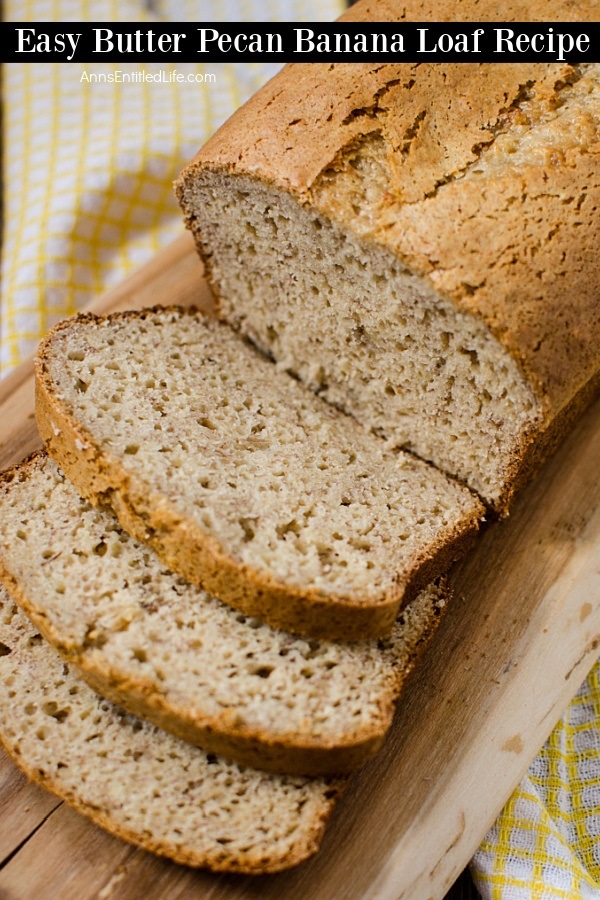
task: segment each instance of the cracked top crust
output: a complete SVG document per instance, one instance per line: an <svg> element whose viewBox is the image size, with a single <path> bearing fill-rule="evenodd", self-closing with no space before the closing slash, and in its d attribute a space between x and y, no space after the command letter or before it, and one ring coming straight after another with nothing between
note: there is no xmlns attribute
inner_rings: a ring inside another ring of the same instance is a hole
<svg viewBox="0 0 600 900"><path fill-rule="evenodd" d="M311 205L369 241L386 246L460 308L480 317L516 359L551 419L600 368L600 230L596 223L600 194L600 65L533 64L433 65L312 64L288 66L249 101L212 138L183 173L182 182L199 167L252 176L293 194L301 204ZM341 18L348 21L492 21L497 18L483 2L370 2L362 0ZM562 0L533 4L513 0L502 7L502 21L588 21L596 16L592 0Z"/></svg>

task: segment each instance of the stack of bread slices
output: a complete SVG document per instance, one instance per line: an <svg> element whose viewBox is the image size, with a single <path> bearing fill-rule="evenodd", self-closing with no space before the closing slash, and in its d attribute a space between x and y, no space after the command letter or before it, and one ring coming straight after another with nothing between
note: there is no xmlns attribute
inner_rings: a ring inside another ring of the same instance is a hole
<svg viewBox="0 0 600 900"><path fill-rule="evenodd" d="M0 476L0 572L5 588L0 601L0 732L5 746L25 771L115 833L183 863L230 871L267 872L291 866L317 850L328 816L350 773L380 749L406 678L434 630L449 597L442 573L470 540L484 511L475 494L415 457L390 446L304 387L225 325L194 310L156 309L101 318L84 314L61 324L41 343L36 366L36 414L46 448Z"/></svg>
<svg viewBox="0 0 600 900"><path fill-rule="evenodd" d="M513 494L597 391L600 366L600 323L591 261L599 259L598 225L581 228L600 193L598 167L588 152L600 127L598 67L536 66L377 66L357 80L354 66L288 67L223 128L184 172L176 189L218 298L220 322L192 309L164 308L99 317L82 314L57 326L41 344L36 365L36 412L45 448L0 477L0 737L23 770L117 835L185 864L239 872L273 872L296 864L317 850L332 806L354 771L381 748L403 686L450 600L444 573L470 546L487 511L505 515ZM552 162L553 190L542 192L548 148L569 143L562 162ZM407 18L428 18L428 5L412 0ZM362 2L348 15L369 18L378 4ZM570 279L553 278L551 262L559 259ZM578 312L565 317L564 291ZM529 17L515 0L516 20ZM478 18L470 0L463 15Z"/></svg>

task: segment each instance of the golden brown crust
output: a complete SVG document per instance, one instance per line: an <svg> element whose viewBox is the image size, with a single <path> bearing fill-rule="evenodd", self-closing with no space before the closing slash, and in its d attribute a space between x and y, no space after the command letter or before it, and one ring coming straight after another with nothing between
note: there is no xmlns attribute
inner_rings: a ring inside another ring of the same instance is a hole
<svg viewBox="0 0 600 900"><path fill-rule="evenodd" d="M92 437L75 419L56 391L46 363L54 336L73 327L73 319L58 324L41 343L36 358L36 415L39 429L47 450L84 497L96 506L106 504L112 508L124 530L142 542L149 544L170 569L245 614L262 619L272 626L295 633L334 640L364 640L388 635L412 585L413 578L399 581L385 594L361 604L354 597L332 596L315 588L285 585L264 572L240 563L226 554L221 546L194 522L186 519L167 506L161 496L149 493L146 485L124 469L120 460L95 445ZM477 508L460 523L442 546L416 560L413 575L421 587L444 572L450 563L464 553L478 529L482 508ZM155 310L141 312L116 313L106 319L152 315ZM103 319L90 313L76 318L78 324L84 321L92 325Z"/></svg>
<svg viewBox="0 0 600 900"><path fill-rule="evenodd" d="M328 821L335 805L346 789L349 781L348 776L337 776L320 783L309 827L303 825L301 838L295 837L291 846L277 850L267 847L263 850L251 849L231 852L226 845L200 850L184 843L173 843L167 839L158 839L146 830L139 830L117 821L106 806L106 798L98 793L97 803L82 799L76 789L62 782L59 777L53 777L36 759L36 765L29 762L19 746L19 738L11 725L5 730L0 730L0 748L4 748L24 774L34 783L40 784L110 833L158 855L167 857L180 864L216 871L255 875L279 872L295 866L318 851ZM40 682L42 694L46 684L42 677Z"/></svg>
<svg viewBox="0 0 600 900"><path fill-rule="evenodd" d="M337 774L358 768L379 751L391 722L395 701L405 678L414 666L416 655L398 675L397 682L382 701L380 728L373 727L333 745L327 742L311 743L306 735L283 735L277 738L261 730L240 726L231 713L213 717L169 704L153 682L134 679L117 669L99 665L84 652L64 643L62 636L51 626L40 607L25 594L19 582L0 560L0 580L12 598L65 660L77 668L83 678L95 691L133 714L146 719L164 730L205 750L254 768L280 774L315 776ZM427 634L432 634L436 627L433 619Z"/></svg>
<svg viewBox="0 0 600 900"><path fill-rule="evenodd" d="M512 353L542 404L547 424L595 374L600 366L600 305L597 300L600 281L600 236L596 211L600 201L600 142L591 154L570 153L564 168L516 170L485 180L485 185L474 181L469 192L464 181L457 181L420 203L403 206L385 240L413 269L428 275L439 292L452 298L462 308L484 319L493 335ZM566 202L582 205L568 214ZM426 247L435 247L435 267Z"/></svg>
<svg viewBox="0 0 600 900"><path fill-rule="evenodd" d="M339 18L343 21L429 21L452 22L456 21L475 22L492 22L500 19L507 22L550 21L562 22L577 21L593 21L597 13L597 0L504 0L500 8L486 0L403 0L401 5L394 0L363 0L351 7Z"/></svg>
<svg viewBox="0 0 600 900"><path fill-rule="evenodd" d="M582 113L582 125L591 130L587 145L549 156L546 165L522 164L482 182L462 177L483 157L531 87L539 100L560 104L562 90L581 75L569 65L532 64L436 65L315 64L287 66L224 125L184 170L176 186L180 201L199 168L247 176L290 193L300 204L316 208L342 227L358 231L360 226L335 205L335 171L344 150L374 135L384 137L391 179L373 231L360 231L361 238L388 248L461 310L479 318L518 364L542 405L545 429L600 368L600 234L596 213L600 199L600 137ZM598 10L592 0L536 3L514 0L497 9L477 0L464 0L460 3L411 0L401 5L401 19L421 21L591 21ZM398 5L387 0L361 0L341 18L354 21L398 21ZM530 444L540 439L539 432L525 437L522 458L515 459L511 481L517 480ZM503 514L514 487L510 482L497 510ZM323 189L323 179L329 172L332 188ZM194 229L192 214L187 210L189 226Z"/></svg>
<svg viewBox="0 0 600 900"><path fill-rule="evenodd" d="M77 668L87 683L97 692L118 705L182 739L242 764L276 773L317 776L338 774L358 768L378 752L390 727L396 703L408 677L438 626L442 613L447 608L450 592L445 580L440 586L444 601L443 607L436 607L405 665L395 670L381 699L378 719L372 725L352 734L326 740L292 732L275 736L258 729L239 724L231 710L216 718L169 702L151 679L136 679L88 653L79 646L65 642L64 638L48 620L42 607L26 594L20 581L7 567L0 554L0 580L12 598L65 660ZM15 477L27 477L27 469L44 457L42 451L37 451L20 464L9 469L0 475L0 489Z"/></svg>
<svg viewBox="0 0 600 900"><path fill-rule="evenodd" d="M350 771L362 765L380 749L392 720L395 704L407 678L436 629L442 614L448 604L450 592L445 579L439 586L444 605L434 609L413 651L404 666L395 669L380 700L378 718L371 725L353 733L326 740L292 732L276 736L238 722L231 710L216 718L168 701L152 679L135 679L115 666L108 666L105 658L99 659L80 645L65 642L64 636L49 622L43 608L26 593L20 580L8 568L0 552L0 579L12 598L65 660L77 668L85 680L94 690L130 712L148 720L182 739L242 764L280 774L329 775ZM15 478L28 478L32 467L43 462L45 455L43 451L35 451L25 460L0 474L0 491Z"/></svg>
<svg viewBox="0 0 600 900"><path fill-rule="evenodd" d="M513 498L528 484L548 458L554 453L572 429L577 420L600 396L600 372L598 372L582 387L570 401L552 420L545 430L531 436L523 452L519 466L515 466L514 477L507 485L506 490L499 503L499 515L507 515Z"/></svg>
<svg viewBox="0 0 600 900"><path fill-rule="evenodd" d="M221 856L202 855L192 850L162 841L158 841L116 822L109 814L81 800L46 773L42 775L38 769L28 765L13 749L4 736L0 732L0 744L31 782L42 786L108 832L119 838L160 856L168 858L179 864L197 868L207 868L213 871L252 875L271 874L292 868L316 853L319 849L329 819L337 801L346 788L343 779L338 779L339 784L332 787L324 803L325 809L304 844L294 848L294 852L281 857L264 857L258 861L247 858L225 859Z"/></svg>
<svg viewBox="0 0 600 900"><path fill-rule="evenodd" d="M28 764L12 745L4 734L0 733L0 744L31 782L41 785L111 834L158 855L166 857L180 864L198 868L208 868L215 871L254 875L273 873L291 868L318 852L329 819L336 803L346 789L348 777L340 777L331 782L323 797L323 810L304 843L295 846L293 852L281 857L263 857L254 860L249 853L246 858L240 857L226 859L223 850L220 855L200 854L194 850L154 839L133 829L129 829L114 820L110 814L95 806L83 801L58 781L51 778L49 774Z"/></svg>

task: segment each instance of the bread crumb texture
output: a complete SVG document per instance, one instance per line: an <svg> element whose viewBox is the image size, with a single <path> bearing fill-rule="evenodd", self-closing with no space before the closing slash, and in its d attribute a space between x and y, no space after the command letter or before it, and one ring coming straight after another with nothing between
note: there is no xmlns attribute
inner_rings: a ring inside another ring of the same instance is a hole
<svg viewBox="0 0 600 900"><path fill-rule="evenodd" d="M227 122L184 171L178 183L178 195L218 296L220 314L321 395L373 429L472 486L494 509L503 507L531 442L600 368L600 230L597 225L600 190L600 65L534 64L509 65L317 65L287 67ZM550 2L538 7L538 14L553 21L594 19L595 4ZM383 1L357 3L343 18L358 21L397 21L398 6ZM456 5L411 2L403 5L406 19L455 18ZM497 14L474 0L466 0L459 13L467 21L493 20ZM538 19L530 4L517 2L502 7L503 21Z"/></svg>
<svg viewBox="0 0 600 900"><path fill-rule="evenodd" d="M391 722L395 701L415 656L435 628L447 596L444 587L429 585L403 612L388 639L348 644L302 639L242 615L168 571L152 550L128 536L108 509L94 509L80 497L52 460L41 453L2 477L0 484L0 572L15 596L47 636L102 693L185 738L259 767L311 774L344 770L363 763L379 746Z"/></svg>
<svg viewBox="0 0 600 900"><path fill-rule="evenodd" d="M24 772L114 834L181 863L224 871L255 873L277 871L296 864L317 850L326 822L343 782L271 775L232 764L198 749L125 712L93 692L53 650L0 587L0 738Z"/></svg>
<svg viewBox="0 0 600 900"><path fill-rule="evenodd" d="M454 544L476 527L483 510L475 495L422 461L398 451L319 398L224 326L193 311L158 310L100 318L81 316L59 325L42 344L38 364L38 421L49 450L84 494L113 505L126 528L154 545L170 567L244 612L253 611L274 625L311 633L311 622L302 621L303 610L319 603L317 630L340 627L331 637L344 637L344 617L358 609L361 629L377 623L372 611L381 605L387 617L384 629L388 634L407 586L418 572L427 571L426 583L441 573ZM67 440L66 448L53 434L57 424ZM80 454L72 444L78 440L89 449ZM346 637L369 637L369 631L359 632ZM286 621L286 603L295 604ZM249 606L244 591L254 591Z"/></svg>

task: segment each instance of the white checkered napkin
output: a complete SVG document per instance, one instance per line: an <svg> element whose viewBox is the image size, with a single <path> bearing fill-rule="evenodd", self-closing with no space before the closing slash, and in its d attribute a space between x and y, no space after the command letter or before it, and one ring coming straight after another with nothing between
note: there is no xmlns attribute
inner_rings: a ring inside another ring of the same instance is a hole
<svg viewBox="0 0 600 900"><path fill-rule="evenodd" d="M218 126L280 67L274 63L208 64L47 64L32 62L5 65L3 75L3 140L4 240L1 265L2 291L0 302L0 371L3 375L34 350L38 340L52 325L122 279L182 231L181 216L172 191L172 182L181 168ZM4 11L6 21L196 21L288 21L333 20L343 11L343 0L144 0L5 0ZM215 73L217 82L96 84L81 80L83 72L141 71L177 70L185 75Z"/></svg>

